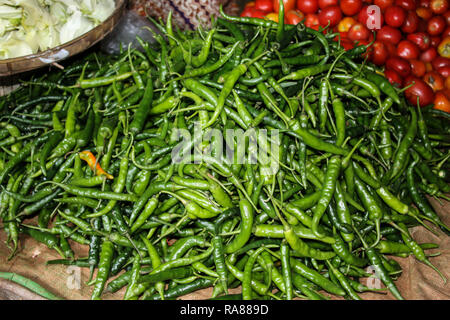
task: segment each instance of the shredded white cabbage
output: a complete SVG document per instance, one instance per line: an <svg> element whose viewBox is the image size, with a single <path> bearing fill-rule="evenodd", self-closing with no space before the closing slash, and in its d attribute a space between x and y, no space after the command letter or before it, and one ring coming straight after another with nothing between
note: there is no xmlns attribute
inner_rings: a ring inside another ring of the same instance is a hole
<svg viewBox="0 0 450 320"><path fill-rule="evenodd" d="M115 6L114 0L0 0L0 59L7 59L26 55L43 51L70 41L94 28L109 17L114 10Z"/></svg>

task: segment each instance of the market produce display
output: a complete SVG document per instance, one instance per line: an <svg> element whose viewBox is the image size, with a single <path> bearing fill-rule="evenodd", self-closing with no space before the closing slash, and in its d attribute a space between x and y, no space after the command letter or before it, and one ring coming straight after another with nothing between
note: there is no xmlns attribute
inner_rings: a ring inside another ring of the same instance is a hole
<svg viewBox="0 0 450 320"><path fill-rule="evenodd" d="M126 48L118 57L92 52L64 69L33 76L16 91L0 99L1 120L0 197L0 216L12 257L20 249L19 234L25 234L59 252L61 259L48 261L49 268L55 264L73 265L91 269L92 299L101 299L103 292L116 292L126 286L125 299L173 299L206 287L214 287L211 299L328 299L323 293L358 300L362 291L391 292L396 299L404 299L394 282L403 272L392 256L413 256L447 281L426 251L437 247L432 243L416 243L408 229L419 225L432 231L431 224L449 232L427 200L427 195L448 200L449 114L432 108L408 105L402 92L390 84L371 63L363 63L361 57L367 46L344 50L332 32L324 34L301 24L284 24L284 6L280 3L279 22L220 14L209 30L181 31L172 25L171 14L164 25L154 22L161 34L155 34L156 46L140 41L142 51ZM244 149L247 160L242 162L227 158L216 145L222 139L224 150ZM374 276L366 268L373 268L385 287L377 288L364 285L359 278ZM75 256L69 244L73 241L90 247L88 257ZM242 141L229 136L236 130L259 133ZM230 288L242 287L241 294L227 294ZM185 162L174 161L182 150ZM180 141L189 136L195 138L180 146ZM263 159L254 147L267 154Z"/></svg>
<svg viewBox="0 0 450 320"><path fill-rule="evenodd" d="M28 55L49 49L68 42L89 31L109 17L115 9L115 0L66 0L62 1L56 0L5 0L0 3L0 60L14 58Z"/></svg>
<svg viewBox="0 0 450 320"><path fill-rule="evenodd" d="M399 88L411 86L405 92L411 105L416 105L416 98L419 94L421 106L434 104L435 108L443 111L450 112L450 9L449 0L285 0L286 23L293 24L303 21L307 27L322 31L326 27L330 28L335 32L339 32L337 39L345 49L350 50L357 44L370 45L365 55L367 59L376 65L384 68L385 75L391 83ZM278 20L278 0L256 0L248 2L241 15L266 19Z"/></svg>

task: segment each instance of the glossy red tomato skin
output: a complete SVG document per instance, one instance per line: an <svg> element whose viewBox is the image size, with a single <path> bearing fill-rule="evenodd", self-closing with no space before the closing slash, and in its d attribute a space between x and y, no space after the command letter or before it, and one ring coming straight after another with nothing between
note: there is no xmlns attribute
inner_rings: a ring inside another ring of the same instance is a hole
<svg viewBox="0 0 450 320"><path fill-rule="evenodd" d="M315 13L318 11L319 7L319 5L318 0L297 0L297 2L296 4L298 9L305 14L311 13Z"/></svg>
<svg viewBox="0 0 450 320"><path fill-rule="evenodd" d="M384 71L385 76L391 84L399 88L403 87L402 86L403 80L401 76L395 71L391 69L389 69Z"/></svg>
<svg viewBox="0 0 450 320"><path fill-rule="evenodd" d="M386 24L392 27L397 28L401 27L405 20L406 16L406 11L402 8L398 6L391 6L386 9L384 13L384 17Z"/></svg>
<svg viewBox="0 0 450 320"><path fill-rule="evenodd" d="M404 87L414 83L412 86L405 90L405 96L411 105L416 106L418 102L421 107L424 107L432 103L434 99L434 93L431 87L421 79L416 77L407 77L404 82Z"/></svg>
<svg viewBox="0 0 450 320"><path fill-rule="evenodd" d="M323 9L330 6L334 6L339 5L339 0L318 0L318 5L320 9Z"/></svg>
<svg viewBox="0 0 450 320"><path fill-rule="evenodd" d="M393 44L389 42L385 42L381 41L385 46L388 52L388 57L396 57L397 55L397 49L396 45Z"/></svg>
<svg viewBox="0 0 450 320"><path fill-rule="evenodd" d="M248 6L250 7L245 7L243 11L241 12L240 16L243 17L252 17L252 14L254 6Z"/></svg>
<svg viewBox="0 0 450 320"><path fill-rule="evenodd" d="M415 32L418 28L420 20L420 19L416 13L415 11L407 11L407 14L404 22L401 28L401 29L404 33L409 34Z"/></svg>
<svg viewBox="0 0 450 320"><path fill-rule="evenodd" d="M418 3L418 7L422 7L429 8L430 6L430 4L431 0L419 0Z"/></svg>
<svg viewBox="0 0 450 320"><path fill-rule="evenodd" d="M444 17L446 21L448 26L450 26L450 10L446 11L443 15L443 17Z"/></svg>
<svg viewBox="0 0 450 320"><path fill-rule="evenodd" d="M266 13L272 12L274 10L273 5L273 0L255 0L255 5L253 6L257 9L262 11Z"/></svg>
<svg viewBox="0 0 450 320"><path fill-rule="evenodd" d="M450 24L449 24L442 34L442 36L441 34L442 38L449 37L450 35Z"/></svg>
<svg viewBox="0 0 450 320"><path fill-rule="evenodd" d="M400 57L389 57L386 62L385 67L386 65L386 69L390 69L395 71L403 78L404 78L410 75L411 71L411 66L410 64L407 60Z"/></svg>
<svg viewBox="0 0 450 320"><path fill-rule="evenodd" d="M430 46L437 48L439 45L441 41L441 36L431 36L430 39Z"/></svg>
<svg viewBox="0 0 450 320"><path fill-rule="evenodd" d="M444 14L449 8L449 1L447 0L431 0L430 4L430 8L433 12L434 14L439 15Z"/></svg>
<svg viewBox="0 0 450 320"><path fill-rule="evenodd" d="M305 18L305 26L313 29L318 30L319 26L320 26L319 19L318 15L316 14L307 14Z"/></svg>
<svg viewBox="0 0 450 320"><path fill-rule="evenodd" d="M377 39L384 42L389 42L395 45L402 39L402 35L400 31L397 29L390 26L384 25L377 33Z"/></svg>
<svg viewBox="0 0 450 320"><path fill-rule="evenodd" d="M384 12L386 8L391 6L394 5L395 1L393 0L374 0L373 4L379 7L382 12Z"/></svg>
<svg viewBox="0 0 450 320"><path fill-rule="evenodd" d="M442 67L446 66L450 66L450 59L441 56L437 56L436 58L431 61L432 65L434 70L437 70Z"/></svg>
<svg viewBox="0 0 450 320"><path fill-rule="evenodd" d="M305 17L303 13L301 11L297 10L292 10L288 12L287 12L285 16L286 16L287 23L290 24L296 25L301 22L304 21Z"/></svg>
<svg viewBox="0 0 450 320"><path fill-rule="evenodd" d="M360 12L361 8L362 8L363 4L362 0L340 0L340 7L343 14L347 16L351 16L355 15Z"/></svg>
<svg viewBox="0 0 450 320"><path fill-rule="evenodd" d="M291 10L295 9L296 4L296 0L283 0L284 7L284 11L287 12ZM277 13L278 13L279 9L279 0L273 0L273 11Z"/></svg>
<svg viewBox="0 0 450 320"><path fill-rule="evenodd" d="M424 62L420 60L415 59L411 59L410 61L411 67L411 74L415 76L420 78L425 75L426 71L426 66Z"/></svg>
<svg viewBox="0 0 450 320"><path fill-rule="evenodd" d="M267 13L260 10L254 9L252 11L252 17L261 19L265 19L265 17Z"/></svg>
<svg viewBox="0 0 450 320"><path fill-rule="evenodd" d="M369 53L370 61L376 65L380 66L384 65L389 55L388 49L387 49L385 44L379 41L375 41L369 50Z"/></svg>
<svg viewBox="0 0 450 320"><path fill-rule="evenodd" d="M401 7L406 10L414 11L416 8L416 1L412 0L396 0L395 3L395 5Z"/></svg>
<svg viewBox="0 0 450 320"><path fill-rule="evenodd" d="M437 56L437 50L433 47L431 47L421 53L420 56L420 60L424 62L430 62L434 60Z"/></svg>
<svg viewBox="0 0 450 320"><path fill-rule="evenodd" d="M347 51L353 48L354 48L353 42L346 38L343 39L342 38L340 43L343 48Z"/></svg>
<svg viewBox="0 0 450 320"><path fill-rule="evenodd" d="M340 6L328 6L320 11L318 17L319 15L319 22L321 26L326 26L329 24L331 28L335 26L341 21L342 17L342 13L339 7Z"/></svg>
<svg viewBox="0 0 450 320"><path fill-rule="evenodd" d="M450 66L443 66L439 68L438 67L437 71L442 77L446 78L450 77Z"/></svg>
<svg viewBox="0 0 450 320"><path fill-rule="evenodd" d="M439 110L441 110L445 112L450 113L450 90L446 89L435 94L434 104L433 108Z"/></svg>
<svg viewBox="0 0 450 320"><path fill-rule="evenodd" d="M416 33L408 34L406 39L412 42L418 46L420 50L424 51L428 49L429 48L431 44L431 40L428 34L427 34L423 32L418 32Z"/></svg>
<svg viewBox="0 0 450 320"><path fill-rule="evenodd" d="M432 36L437 36L439 35L445 30L446 26L446 21L444 17L442 16L434 16L428 20L427 29L427 33L431 35Z"/></svg>
<svg viewBox="0 0 450 320"><path fill-rule="evenodd" d="M402 58L407 59L415 59L419 57L420 51L419 47L412 42L408 40L401 40L397 45L397 55Z"/></svg>
<svg viewBox="0 0 450 320"><path fill-rule="evenodd" d="M353 41L357 41L364 40L368 39L371 33L363 24L358 22L353 25L348 32L348 38Z"/></svg>

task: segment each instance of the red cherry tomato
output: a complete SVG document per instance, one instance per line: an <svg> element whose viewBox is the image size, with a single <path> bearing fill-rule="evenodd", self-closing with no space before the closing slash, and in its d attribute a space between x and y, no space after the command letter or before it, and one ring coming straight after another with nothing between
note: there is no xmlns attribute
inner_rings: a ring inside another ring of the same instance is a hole
<svg viewBox="0 0 450 320"><path fill-rule="evenodd" d="M340 45L347 51L353 48L354 46L353 42L347 39L348 38L344 38L342 39L341 40Z"/></svg>
<svg viewBox="0 0 450 320"><path fill-rule="evenodd" d="M437 54L437 50L433 47L431 47L421 53L420 56L420 60L424 62L429 62L433 61L436 58Z"/></svg>
<svg viewBox="0 0 450 320"><path fill-rule="evenodd" d="M445 112L450 113L450 91L449 93L447 89L446 91L437 92L434 99L434 109L436 109L441 110Z"/></svg>
<svg viewBox="0 0 450 320"><path fill-rule="evenodd" d="M383 13L387 7L394 5L394 0L374 0L373 4L378 6Z"/></svg>
<svg viewBox="0 0 450 320"><path fill-rule="evenodd" d="M406 10L410 10L414 11L416 8L416 2L413 0L396 0L395 3L395 5L401 7Z"/></svg>
<svg viewBox="0 0 450 320"><path fill-rule="evenodd" d="M406 12L402 7L396 6L391 6L386 9L384 13L384 17L386 24L392 27L397 28L401 27L405 20L406 16Z"/></svg>
<svg viewBox="0 0 450 320"><path fill-rule="evenodd" d="M439 36L434 36L430 37L430 46L437 48L439 44L441 41L441 37Z"/></svg>
<svg viewBox="0 0 450 320"><path fill-rule="evenodd" d="M411 59L410 61L411 67L411 74L415 76L420 78L425 75L426 71L426 66L424 62L420 60L415 59Z"/></svg>
<svg viewBox="0 0 450 320"><path fill-rule="evenodd" d="M431 0L430 4L430 8L434 14L439 15L444 14L449 8L449 1L447 0Z"/></svg>
<svg viewBox="0 0 450 320"><path fill-rule="evenodd" d="M434 70L437 70L442 67L446 66L450 66L450 59L441 56L437 56L436 58L431 61L432 65Z"/></svg>
<svg viewBox="0 0 450 320"><path fill-rule="evenodd" d="M283 0L284 8L284 12L287 12L295 9L296 1L297 0ZM273 0L273 11L277 13L278 13L279 9L279 0Z"/></svg>
<svg viewBox="0 0 450 320"><path fill-rule="evenodd" d="M321 26L325 26L330 25L328 26L333 27L337 25L342 18L342 13L339 7L340 6L328 6L319 12L319 21Z"/></svg>
<svg viewBox="0 0 450 320"><path fill-rule="evenodd" d="M435 36L439 35L445 30L446 26L446 21L444 17L442 16L434 16L428 20L427 31L431 36Z"/></svg>
<svg viewBox="0 0 450 320"><path fill-rule="evenodd" d="M421 18L425 20L429 20L433 15L433 11L432 13L431 9L424 7L420 7L416 9L416 14Z"/></svg>
<svg viewBox="0 0 450 320"><path fill-rule="evenodd" d="M439 44L441 40L441 37L439 36L430 36L430 47L432 47L437 48L437 47Z"/></svg>
<svg viewBox="0 0 450 320"><path fill-rule="evenodd" d="M430 6L430 4L431 0L419 0L418 5L418 7L422 7L429 8Z"/></svg>
<svg viewBox="0 0 450 320"><path fill-rule="evenodd" d="M404 22L401 28L401 30L405 33L409 34L414 32L417 30L419 23L420 19L416 13L415 11L407 11L407 14Z"/></svg>
<svg viewBox="0 0 450 320"><path fill-rule="evenodd" d="M386 45L379 41L375 41L369 50L369 53L370 61L376 65L380 66L385 64L389 54L388 50L386 47Z"/></svg>
<svg viewBox="0 0 450 320"><path fill-rule="evenodd" d="M262 11L266 13L272 12L274 10L273 5L273 0L255 0L255 8Z"/></svg>
<svg viewBox="0 0 450 320"><path fill-rule="evenodd" d="M348 41L348 32L339 32L340 34L341 39L347 39Z"/></svg>
<svg viewBox="0 0 450 320"><path fill-rule="evenodd" d="M408 40L403 40L398 43L397 48L397 55L402 58L407 59L415 59L419 57L420 51L419 47L412 42Z"/></svg>
<svg viewBox="0 0 450 320"><path fill-rule="evenodd" d="M358 21L366 26L369 30L380 29L383 25L384 21L384 17L375 10L369 6L364 6L361 10L358 15Z"/></svg>
<svg viewBox="0 0 450 320"><path fill-rule="evenodd" d="M312 29L318 30L319 26L320 26L319 19L318 15L316 14L307 14L305 18L305 22L304 22L306 27L308 27Z"/></svg>
<svg viewBox="0 0 450 320"><path fill-rule="evenodd" d="M243 11L241 12L240 16L243 17L252 17L252 13L253 9L254 6L247 6L249 7L245 7Z"/></svg>
<svg viewBox="0 0 450 320"><path fill-rule="evenodd" d="M388 57L396 57L397 55L397 47L393 44L389 42L380 41L384 44L388 52Z"/></svg>
<svg viewBox="0 0 450 320"><path fill-rule="evenodd" d="M434 97L434 93L432 89L429 85L419 78L415 77L409 77L405 79L404 86L409 86L407 85L414 84L404 91L405 95L410 104L416 106L418 102L420 106L423 107L433 103Z"/></svg>
<svg viewBox="0 0 450 320"><path fill-rule="evenodd" d="M367 39L371 33L370 32L362 23L357 22L352 26L348 32L348 38L353 41L358 41Z"/></svg>
<svg viewBox="0 0 450 320"><path fill-rule="evenodd" d="M339 0L318 0L318 5L320 9L323 9L330 6L335 6L339 5Z"/></svg>
<svg viewBox="0 0 450 320"><path fill-rule="evenodd" d="M450 26L450 10L446 11L443 15L443 17L444 17L446 21L448 26Z"/></svg>
<svg viewBox="0 0 450 320"><path fill-rule="evenodd" d="M318 11L319 7L318 0L297 0L297 9L298 9L304 13L306 14L311 13L315 13Z"/></svg>
<svg viewBox="0 0 450 320"><path fill-rule="evenodd" d="M254 7L255 5L255 1L251 1L245 4L245 8L250 7Z"/></svg>
<svg viewBox="0 0 450 320"><path fill-rule="evenodd" d="M441 36L444 38L449 37L450 35L450 23L442 34Z"/></svg>
<svg viewBox="0 0 450 320"><path fill-rule="evenodd" d="M260 10L258 10L254 8L252 8L251 13L252 14L251 17L262 19L264 19L266 16L268 14Z"/></svg>
<svg viewBox="0 0 450 320"><path fill-rule="evenodd" d="M358 13L361 9L363 5L362 0L341 0L340 3L340 7L345 16L352 16Z"/></svg>
<svg viewBox="0 0 450 320"><path fill-rule="evenodd" d="M440 75L446 79L450 77L450 66L444 66L439 68L438 67L437 71Z"/></svg>
<svg viewBox="0 0 450 320"><path fill-rule="evenodd" d="M409 61L400 57L389 57L386 62L386 69L391 69L397 72L400 76L404 78L410 75L411 70L411 66L409 62Z"/></svg>
<svg viewBox="0 0 450 320"><path fill-rule="evenodd" d="M301 11L297 10L292 10L286 13L286 15L287 23L290 24L296 25L304 20L305 18L304 14Z"/></svg>
<svg viewBox="0 0 450 320"><path fill-rule="evenodd" d="M408 34L406 39L412 42L418 46L420 50L424 51L428 49L430 47L431 41L430 37L425 33L421 32L417 32L417 33Z"/></svg>
<svg viewBox="0 0 450 320"><path fill-rule="evenodd" d="M444 89L445 84L445 80L444 79L439 73L435 71L430 71L432 72L428 72L423 76L422 80L426 82L432 89L435 92L439 91Z"/></svg>
<svg viewBox="0 0 450 320"><path fill-rule="evenodd" d="M395 45L402 39L402 35L400 31L398 29L385 25L377 32L377 39L384 42L389 42Z"/></svg>
<svg viewBox="0 0 450 320"><path fill-rule="evenodd" d="M385 76L391 84L401 89L403 81L401 77L396 71L389 69L384 71Z"/></svg>
<svg viewBox="0 0 450 320"><path fill-rule="evenodd" d="M365 39L363 39L355 41L356 42L360 45L368 46L368 45L372 43L374 38L372 33L369 33L369 36ZM366 51L366 53L362 55L364 56L368 53ZM370 45L369 49L371 47Z"/></svg>

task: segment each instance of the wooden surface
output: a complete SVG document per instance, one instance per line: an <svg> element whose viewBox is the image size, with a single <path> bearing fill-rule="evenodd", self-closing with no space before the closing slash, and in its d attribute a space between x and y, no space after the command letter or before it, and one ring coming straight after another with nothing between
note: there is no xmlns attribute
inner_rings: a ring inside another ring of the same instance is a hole
<svg viewBox="0 0 450 320"><path fill-rule="evenodd" d="M15 272L36 282L53 293L65 299L78 300L85 300L90 298L92 286L86 285L90 271L86 268L80 268L57 265L46 265L46 261L60 258L57 253L21 234L20 241L20 249L18 253L11 261L6 260L10 251L5 245L6 234L0 230L0 271L9 272ZM427 266L417 261L411 256L407 258L395 258L403 268L403 273L396 283L404 298L410 300L450 300L450 288L448 283L444 284L439 276ZM440 252L439 256L430 258L431 262L438 267L445 276L450 280L450 238L435 228L437 236L422 227L415 227L411 232L414 239L420 243L427 242L433 242L439 244L439 249L427 250L427 254ZM0 299L42 299L38 296L33 295L17 285L13 285L8 281L0 281ZM445 223L450 226L450 203L445 203L441 205L436 201L432 200L433 205ZM191 299L195 300L208 299L213 291L209 288L182 297L182 299ZM372 300L393 300L392 294L363 293L361 297ZM71 243L78 257L87 257L87 246L82 246L75 243ZM114 294L105 293L102 298L106 300L123 299L125 288ZM240 293L240 288L230 291L234 293ZM75 285L79 276L79 287ZM364 284L368 279L362 279Z"/></svg>
<svg viewBox="0 0 450 320"><path fill-rule="evenodd" d="M83 51L92 46L105 37L109 33L110 33L117 24L125 8L126 0L116 0L116 8L110 17L93 29L71 41L45 51L26 56L9 59L0 60L0 77L5 77L40 68L49 64L53 64Z"/></svg>

